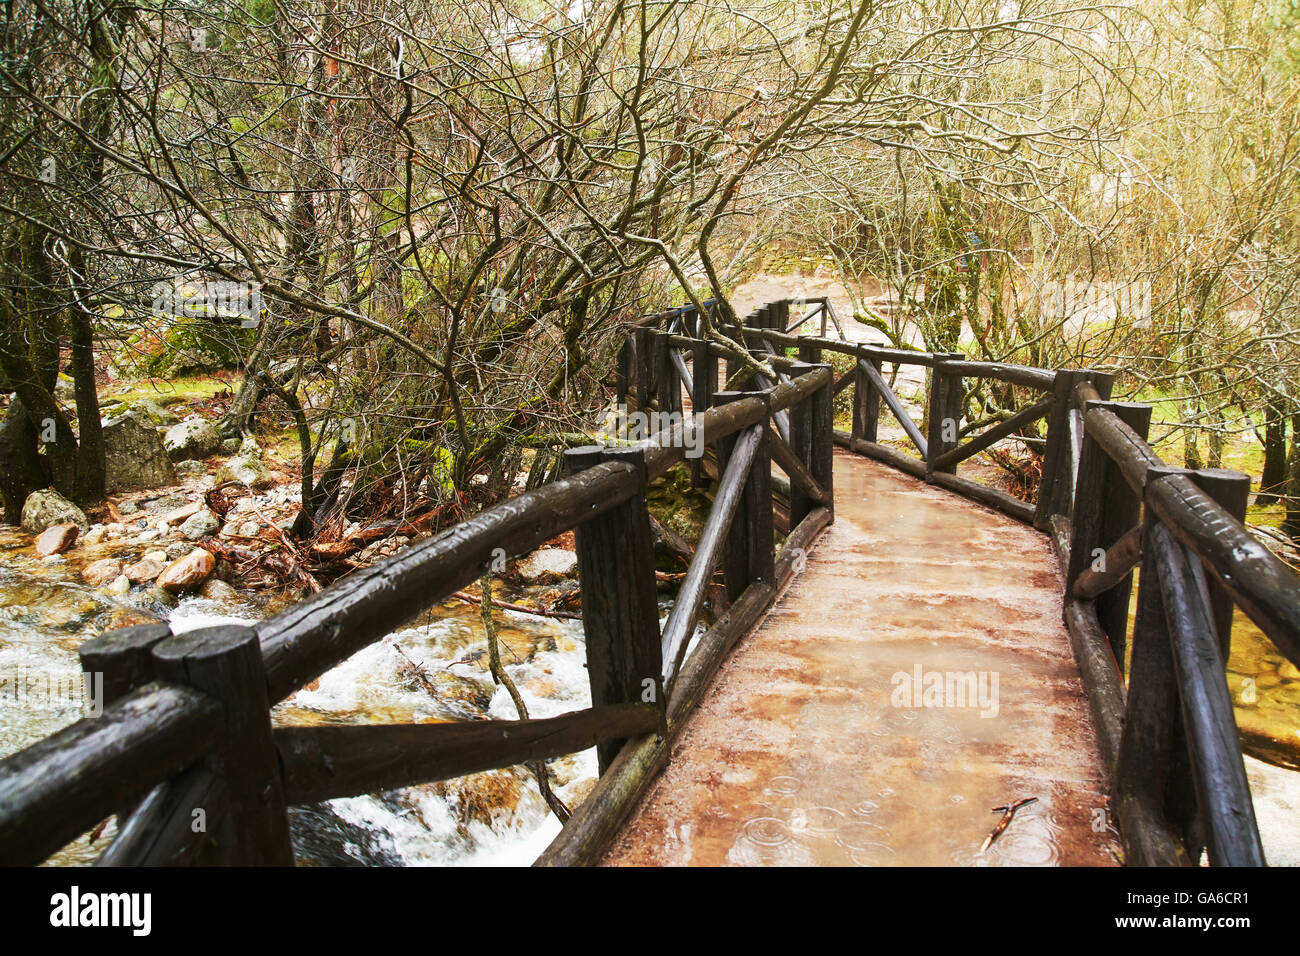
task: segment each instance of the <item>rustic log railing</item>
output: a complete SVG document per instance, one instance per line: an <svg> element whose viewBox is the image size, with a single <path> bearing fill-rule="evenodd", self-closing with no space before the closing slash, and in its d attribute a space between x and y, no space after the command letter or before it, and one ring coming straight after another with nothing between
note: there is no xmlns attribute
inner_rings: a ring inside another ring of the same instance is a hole
<svg viewBox="0 0 1300 956"><path fill-rule="evenodd" d="M217 627L173 635L165 624L123 629L86 642L80 650L84 670L103 673L107 708L0 762L0 864L35 865L109 816L118 817L118 835L99 861L101 865L292 864L286 806L423 783L597 747L603 778L612 779L623 742L669 739L730 645L752 626L794 571L795 558L831 520L831 375L827 367L800 366L778 383L752 391L717 391L708 342L687 339L690 355L702 357L691 391L695 412L631 447L592 446L568 451L566 477L493 507L252 627ZM545 720L353 726L271 727L270 706L480 577L501 554L520 556L570 528L575 530L592 707ZM668 621L660 630L647 487L695 449L707 446L720 470L711 513ZM780 452L786 468L811 485L817 504L785 512L782 550L776 551L771 473L772 419L792 413L796 447ZM682 409L681 369L667 353L664 332L646 340L656 363L635 377L643 408ZM689 652L718 568L725 579L726 603L714 592L713 622ZM601 799L608 813L628 805ZM670 314L675 329L691 315Z"/></svg>
<svg viewBox="0 0 1300 956"><path fill-rule="evenodd" d="M1237 473L1168 468L1145 442L1149 406L1108 402L1113 376L1086 370L1052 371L787 333L830 310L824 301L801 320L786 301L767 305L732 333L777 379L754 373L748 358L704 337L693 309L670 310L638 322L618 357L617 395L640 410L673 413L665 427L635 446L572 448L565 477L497 505L256 625L171 633L165 624L114 631L81 646L83 669L104 674L105 709L0 762L0 864L36 864L110 815L120 826L100 865L292 864L286 806L423 783L597 747L600 779L538 862L539 866L596 863L655 774L727 653L771 605L833 517L833 444L873 458L1049 532L1066 570L1064 614L1113 787L1113 804L1130 864L1195 864L1205 846L1212 865L1264 862L1225 676L1233 606L1242 608L1293 662L1300 661L1300 579L1242 525L1250 479ZM569 528L575 530L592 707L545 720L272 728L269 707L481 576L502 553L518 557ZM659 627L646 486L688 459L696 481L715 476L714 503L668 619ZM1043 418L1048 422L1038 499L1031 503L957 474L958 465ZM964 418L966 379L985 378L1041 394L978 434ZM916 422L882 370L887 365L929 369L922 423ZM896 418L919 458L880 440L881 405ZM852 388L850 432L834 430L834 398ZM1134 571L1140 567L1137 614L1129 640L1128 609ZM848 356L853 368L837 381L824 353ZM712 624L699 633L706 603L712 606Z"/></svg>

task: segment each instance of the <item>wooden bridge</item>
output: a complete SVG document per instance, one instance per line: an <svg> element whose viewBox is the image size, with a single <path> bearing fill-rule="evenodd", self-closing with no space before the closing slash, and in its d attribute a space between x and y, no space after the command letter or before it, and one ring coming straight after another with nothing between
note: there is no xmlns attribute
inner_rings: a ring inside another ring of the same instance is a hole
<svg viewBox="0 0 1300 956"><path fill-rule="evenodd" d="M100 864L292 864L286 807L452 777L597 747L601 778L537 863L800 864L1125 863L1255 865L1264 863L1225 675L1231 615L1240 606L1293 662L1300 661L1300 579L1243 528L1248 476L1165 467L1145 441L1150 407L1108 401L1112 376L1086 370L1047 371L826 338L827 302L791 319L788 300L764 307L731 334L778 375L753 374L742 352L702 337L690 308L652 317L633 332L620 354L618 396L642 410L687 414L637 447L589 447L567 452L567 477L502 503L253 627L218 627L172 636L164 624L118 630L82 645L83 668L103 674L106 709L0 762L0 864L35 864L112 814L120 827ZM592 708L539 721L271 728L268 707L479 577L500 551L519 556L567 529L576 529ZM709 454L689 463L714 493L713 506L667 621L660 625L646 488L702 444ZM1039 495L1029 503L956 473L958 464L1043 417L1048 423ZM888 372L912 364L929 372L924 433L894 391ZM963 421L966 381L984 379L1010 413L985 426ZM893 414L918 456L878 440L882 410ZM834 397L851 389L852 430L834 429ZM720 365L748 390L718 391ZM1139 570L1136 618L1128 620L1134 570ZM821 316L821 336L790 334ZM990 845L999 818L1011 825ZM822 360L838 353L843 374Z"/></svg>

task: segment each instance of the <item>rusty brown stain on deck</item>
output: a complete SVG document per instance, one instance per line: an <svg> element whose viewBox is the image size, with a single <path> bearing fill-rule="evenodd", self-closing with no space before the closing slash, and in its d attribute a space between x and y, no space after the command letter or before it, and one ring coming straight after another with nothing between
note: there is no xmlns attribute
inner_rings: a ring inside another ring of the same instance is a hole
<svg viewBox="0 0 1300 956"><path fill-rule="evenodd" d="M674 747L672 758L604 859L611 865L1104 865L1115 863L1113 834L1095 827L1107 805L1105 780L1084 695L1061 619L1061 589L1057 563L1046 536L969 501L836 449L836 522L818 542L806 566L763 621L731 654ZM986 707L954 697L907 702L898 674L914 675L919 665L923 674L985 674ZM999 818L993 807L1036 796L985 854L979 849ZM990 690L997 674L996 714Z"/></svg>

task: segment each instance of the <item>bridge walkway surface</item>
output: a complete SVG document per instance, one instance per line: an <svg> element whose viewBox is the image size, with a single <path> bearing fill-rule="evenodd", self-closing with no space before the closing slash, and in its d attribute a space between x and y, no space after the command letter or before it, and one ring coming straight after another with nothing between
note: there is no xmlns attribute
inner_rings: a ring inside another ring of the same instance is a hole
<svg viewBox="0 0 1300 956"><path fill-rule="evenodd" d="M731 653L676 744L670 760L603 859L611 865L1115 865L1118 843L1107 825L1107 784L1084 694L1061 618L1062 591L1057 561L1047 536L968 500L837 448L835 454L836 521L813 548L806 565L765 618ZM1004 814L993 809L1029 798L987 850L982 847Z"/></svg>

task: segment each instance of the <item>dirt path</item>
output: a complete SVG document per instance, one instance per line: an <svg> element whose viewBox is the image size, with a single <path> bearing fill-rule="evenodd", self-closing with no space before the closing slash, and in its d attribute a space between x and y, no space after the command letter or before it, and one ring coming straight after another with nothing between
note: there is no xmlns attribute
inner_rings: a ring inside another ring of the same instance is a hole
<svg viewBox="0 0 1300 956"><path fill-rule="evenodd" d="M1093 830L1108 802L1086 703L1061 621L1059 573L1046 538L1026 527L868 460L836 451L836 521L809 557L807 566L758 629L734 651L676 746L671 761L607 857L608 864L657 865L1104 865L1114 863L1111 834ZM1035 796L984 854L980 847L1000 818L991 808ZM909 701L913 686L929 687L934 675L955 675L950 689ZM957 693L961 674L972 674L975 693L963 700Z"/></svg>

